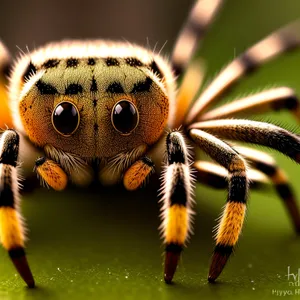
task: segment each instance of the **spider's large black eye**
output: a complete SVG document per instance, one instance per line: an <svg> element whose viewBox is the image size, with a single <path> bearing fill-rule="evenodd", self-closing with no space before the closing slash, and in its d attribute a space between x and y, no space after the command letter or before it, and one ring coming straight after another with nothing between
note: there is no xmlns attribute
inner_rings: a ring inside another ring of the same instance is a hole
<svg viewBox="0 0 300 300"><path fill-rule="evenodd" d="M62 135L67 136L68 136L74 133L77 129L79 125L80 120L79 113L77 107L73 104L69 102L62 102L57 105L53 112L52 117L52 122L54 127L56 131Z"/></svg>
<svg viewBox="0 0 300 300"><path fill-rule="evenodd" d="M138 112L135 106L129 101L125 100L121 100L114 106L111 117L114 128L122 134L126 135L127 134L128 134L134 130L138 124L139 119Z"/></svg>

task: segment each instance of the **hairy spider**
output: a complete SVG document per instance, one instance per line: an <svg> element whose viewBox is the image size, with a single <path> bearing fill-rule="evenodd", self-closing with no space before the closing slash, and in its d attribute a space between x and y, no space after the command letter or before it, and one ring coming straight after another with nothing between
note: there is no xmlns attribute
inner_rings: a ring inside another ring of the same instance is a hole
<svg viewBox="0 0 300 300"><path fill-rule="evenodd" d="M165 262L164 277L167 284L172 281L183 248L191 231L194 177L193 168L199 181L218 188L228 188L227 202L217 230L216 242L208 277L209 282L215 281L222 271L239 238L245 217L249 182L259 183L268 180L272 181L285 205L297 232L300 233L300 216L296 201L286 176L273 159L265 153L235 145L231 141L240 141L262 145L276 149L299 163L300 159L300 138L295 134L272 124L235 118L243 114L260 113L270 110L288 109L300 120L299 103L293 91L286 87L274 88L233 102L212 110L208 110L226 91L244 76L276 56L300 45L300 23L296 22L273 33L241 54L223 69L192 104L194 98L201 85L203 68L199 62L189 62L221 4L222 0L203 0L197 1L180 33L170 61L151 51L132 44L99 40L89 41L65 41L49 44L30 53L22 55L12 66L8 52L2 44L0 50L1 82L5 83L5 78L9 73L8 99L13 125L2 132L0 142L0 230L1 242L24 281L32 288L35 284L24 252L24 229L19 209L18 160L20 143L20 155L24 154L26 144L32 145L44 153L44 157L36 159L35 170L43 183L56 190L63 190L69 181L87 186L96 174L101 182L112 184L122 179L126 189L134 190L140 187L155 169L153 160L160 152L160 145L164 144L166 149L166 161L160 160L164 167L162 174L162 222L161 229L165 245ZM193 149L197 147L207 153L217 164L204 161L193 161ZM177 91L176 78L184 73L181 85ZM191 141L193 148L187 146L186 140ZM3 83L0 91L4 97Z"/></svg>

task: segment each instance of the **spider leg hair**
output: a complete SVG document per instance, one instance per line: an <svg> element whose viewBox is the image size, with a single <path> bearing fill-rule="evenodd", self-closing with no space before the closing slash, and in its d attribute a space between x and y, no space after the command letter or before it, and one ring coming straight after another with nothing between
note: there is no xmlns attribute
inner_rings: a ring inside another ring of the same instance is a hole
<svg viewBox="0 0 300 300"><path fill-rule="evenodd" d="M192 219L193 176L191 174L188 150L183 135L178 131L173 131L167 135L166 141L167 153L167 162L162 177L162 185L161 192L162 196L161 200L163 204L161 211L162 224L160 228L164 239L165 249L165 257L164 278L166 283L171 283L177 267L183 247L192 231L191 225Z"/></svg>
<svg viewBox="0 0 300 300"><path fill-rule="evenodd" d="M185 69L193 56L197 48L204 36L209 26L212 22L223 1L224 0L198 0L195 4L190 13L187 20L182 29L178 37L173 50L171 61L172 66L175 73L178 76L185 71Z"/></svg>
<svg viewBox="0 0 300 300"><path fill-rule="evenodd" d="M272 110L277 111L284 109L289 110L296 118L299 123L300 121L300 103L298 98L295 93L291 88L285 87L279 87L268 90L252 95L246 97L221 106L215 109L209 111L200 117L199 120L203 121L206 120L211 120L228 118L251 115L252 114L259 114L267 112Z"/></svg>
<svg viewBox="0 0 300 300"><path fill-rule="evenodd" d="M31 271L28 264L24 248L25 235L23 222L19 207L19 193L18 172L17 168L19 151L19 136L16 131L10 129L3 132L0 138L0 236L2 245L7 251L15 267L22 278L30 288L34 288L35 284Z"/></svg>
<svg viewBox="0 0 300 300"><path fill-rule="evenodd" d="M209 161L205 161L197 160L193 165L193 167L196 171L196 177L198 182L217 189L228 189L228 180L227 182L228 174L228 170L221 166ZM258 189L264 189L268 187L270 183L270 181L266 175L259 171L255 169L247 169L247 175L249 182L249 188Z"/></svg>
<svg viewBox="0 0 300 300"><path fill-rule="evenodd" d="M249 74L263 64L283 53L300 46L300 21L296 21L280 29L271 34L250 48L240 55L225 67L207 87L196 101L187 115L185 123L189 125L193 122L197 120L201 113L205 110L223 94L243 77Z"/></svg>
<svg viewBox="0 0 300 300"><path fill-rule="evenodd" d="M215 120L195 123L190 126L190 128L196 128L225 139L241 141L266 146L274 149L288 156L299 164L300 162L300 137L280 127L269 123L240 119L222 119L220 120Z"/></svg>
<svg viewBox="0 0 300 300"><path fill-rule="evenodd" d="M137 189L143 185L144 184L145 184L150 175L154 172L154 164L150 158L146 156L141 159L137 161L126 171L124 175L123 180L124 187L128 190L132 191Z"/></svg>
<svg viewBox="0 0 300 300"><path fill-rule="evenodd" d="M212 135L199 129L193 129L189 131L189 135L196 144L215 161L228 170L228 195L226 204L218 228L216 236L216 244L213 255L208 277L209 282L214 282L222 272L236 244L241 233L246 213L246 206L248 190L248 182L246 162L231 146Z"/></svg>
<svg viewBox="0 0 300 300"><path fill-rule="evenodd" d="M289 216L292 221L294 228L297 233L300 233L300 214L299 207L296 200L293 189L289 183L288 178L284 171L278 166L273 158L269 155L263 152L258 150L240 146L234 146L234 150L235 149L249 162L250 166L262 172L269 177L273 184L279 196L282 200L287 212Z"/></svg>

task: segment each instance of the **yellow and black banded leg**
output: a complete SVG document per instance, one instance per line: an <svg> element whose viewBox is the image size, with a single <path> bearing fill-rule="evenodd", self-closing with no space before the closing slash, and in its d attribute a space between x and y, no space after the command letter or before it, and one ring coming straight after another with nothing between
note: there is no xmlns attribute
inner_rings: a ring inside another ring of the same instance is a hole
<svg viewBox="0 0 300 300"><path fill-rule="evenodd" d="M25 237L24 234L24 227L19 209L19 194L17 166L18 162L19 142L19 136L15 130L5 130L0 137L0 237L2 245L8 252L11 259L17 270L30 289L34 287L35 283L25 255L24 244Z"/></svg>
<svg viewBox="0 0 300 300"><path fill-rule="evenodd" d="M206 153L214 160L228 170L228 196L226 205L221 219L218 228L216 236L216 244L213 255L208 277L209 282L214 282L221 273L227 262L237 242L241 232L246 212L246 204L248 188L248 179L246 171L246 164L244 160L231 146L210 134L198 129L191 129L189 134L193 141Z"/></svg>
<svg viewBox="0 0 300 300"><path fill-rule="evenodd" d="M209 26L213 20L215 15L219 9L223 1L224 0L198 0L191 11L186 22L183 27L177 39L172 55L171 61L175 74L178 76L184 72L186 67L193 56L205 34Z"/></svg>
<svg viewBox="0 0 300 300"><path fill-rule="evenodd" d="M280 87L268 90L240 99L234 101L209 111L203 115L199 116L199 120L203 121L207 120L211 120L229 118L236 118L242 116L244 117L253 114L259 114L267 112L272 110L275 111L279 111L285 109L290 111L294 115L298 122L300 122L300 103L298 98L295 93L295 91L290 88L286 87Z"/></svg>
<svg viewBox="0 0 300 300"><path fill-rule="evenodd" d="M143 185L154 171L154 164L150 158L145 156L141 159L137 161L126 171L124 175L123 180L124 187L128 190L132 191L137 189Z"/></svg>
<svg viewBox="0 0 300 300"><path fill-rule="evenodd" d="M216 189L228 189L228 171L223 167L212 162L206 161L197 161L192 165L196 171L196 177L198 182L206 185ZM257 170L248 168L247 172L247 176L249 181L249 187L255 189L260 189L258 190L264 189L270 185L270 181L266 175L261 172Z"/></svg>
<svg viewBox="0 0 300 300"><path fill-rule="evenodd" d="M300 137L282 128L269 123L237 119L224 119L220 120L215 120L195 123L190 126L189 129L196 128L225 139L241 141L269 147L274 149L288 156L299 164L300 162Z"/></svg>
<svg viewBox="0 0 300 300"><path fill-rule="evenodd" d="M165 251L165 255L164 278L166 283L171 283L177 267L180 257L182 251L191 229L192 201L192 183L193 179L190 170L190 164L188 156L188 152L182 133L175 131L168 134L166 141L167 153L167 163L165 171L163 174L163 184L161 189L163 206L161 215L162 219L161 230L164 238L164 242L166 246Z"/></svg>
<svg viewBox="0 0 300 300"><path fill-rule="evenodd" d="M45 185L52 188L57 191L61 191L65 189L67 185L68 181L68 178L65 172L60 166L60 165L52 160L43 157L36 159L35 166L35 170L37 174L41 181L42 185Z"/></svg>
<svg viewBox="0 0 300 300"><path fill-rule="evenodd" d="M200 95L200 96L195 102L188 114L185 123L189 125L199 119L201 115L212 103L217 101L228 90L243 77L251 73L263 64L283 53L299 47L300 43L300 22L298 21L289 25L274 32L250 48L240 55L225 67Z"/></svg>
<svg viewBox="0 0 300 300"><path fill-rule="evenodd" d="M282 200L285 207L293 223L294 228L297 233L300 233L300 213L294 193L292 188L284 171L278 166L273 158L265 153L254 149L238 146L233 147L244 157L248 160L251 166L267 175L273 183L276 190L278 194Z"/></svg>

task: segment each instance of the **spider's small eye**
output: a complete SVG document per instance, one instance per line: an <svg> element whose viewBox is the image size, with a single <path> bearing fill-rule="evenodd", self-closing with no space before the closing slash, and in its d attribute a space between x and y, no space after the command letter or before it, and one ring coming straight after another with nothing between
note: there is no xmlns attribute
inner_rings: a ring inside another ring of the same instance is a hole
<svg viewBox="0 0 300 300"><path fill-rule="evenodd" d="M122 100L115 104L115 105L112 111L112 113L111 117L112 123L115 129L121 133L121 134L126 135L130 134L137 126L138 125L139 117L138 112L135 106L129 101L125 100Z"/></svg>
<svg viewBox="0 0 300 300"><path fill-rule="evenodd" d="M73 104L69 102L60 102L55 108L52 114L52 123L56 131L62 135L67 136L69 136L73 134L77 129L79 125L80 119L79 113L77 107Z"/></svg>

